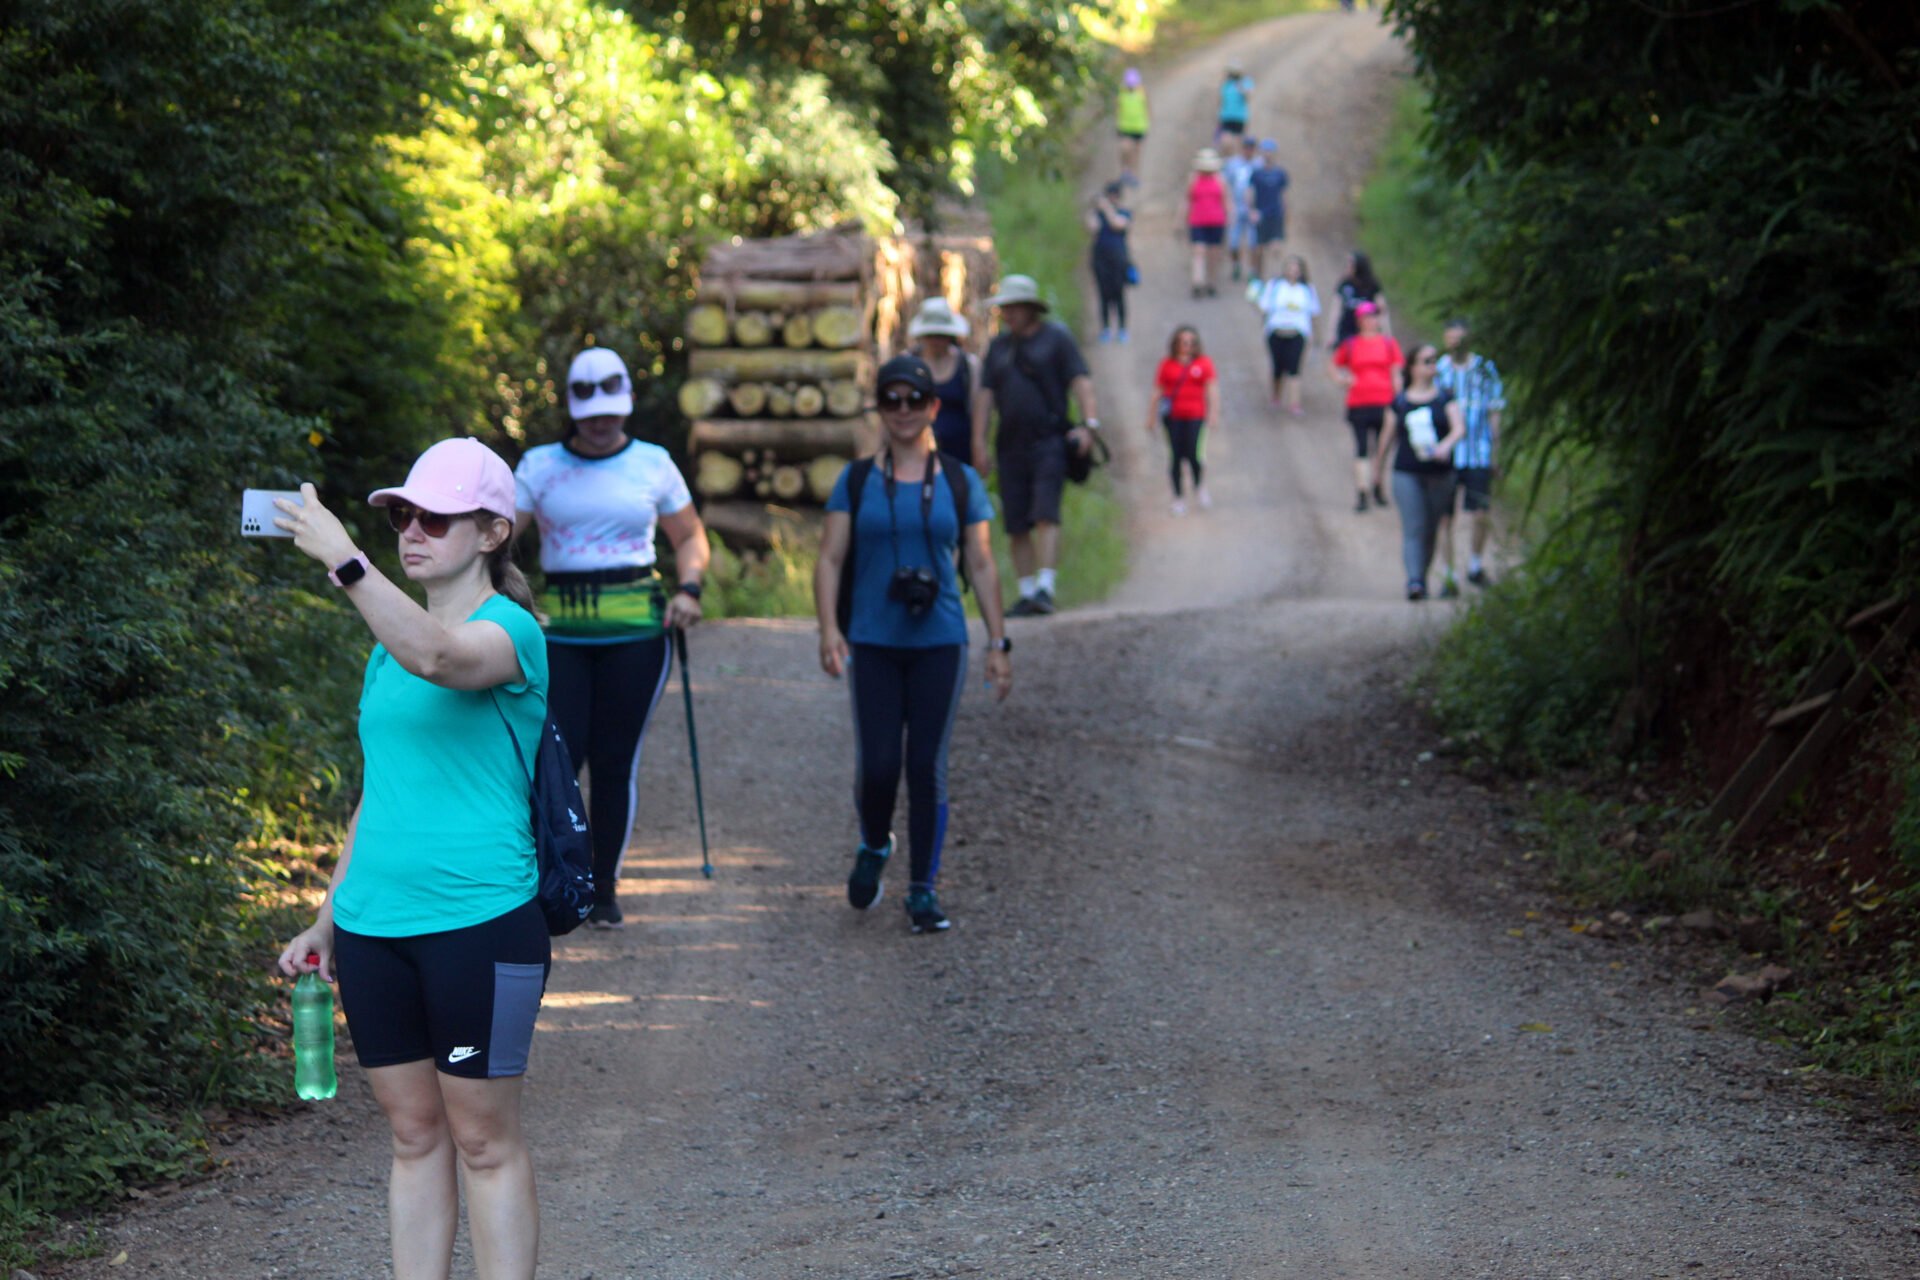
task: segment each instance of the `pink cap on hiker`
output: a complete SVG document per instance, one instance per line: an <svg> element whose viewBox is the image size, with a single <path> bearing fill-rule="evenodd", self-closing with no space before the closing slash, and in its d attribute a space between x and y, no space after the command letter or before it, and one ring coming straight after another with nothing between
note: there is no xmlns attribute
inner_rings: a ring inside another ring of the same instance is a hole
<svg viewBox="0 0 1920 1280"><path fill-rule="evenodd" d="M449 438L432 445L415 461L404 485L378 490L369 496L369 503L380 507L404 502L425 511L440 514L462 514L480 509L511 519L515 509L515 487L511 469L493 450L474 438Z"/></svg>
<svg viewBox="0 0 1920 1280"><path fill-rule="evenodd" d="M1376 302L1369 300L1362 300L1353 308L1356 316L1372 315L1378 313L1379 308Z"/></svg>

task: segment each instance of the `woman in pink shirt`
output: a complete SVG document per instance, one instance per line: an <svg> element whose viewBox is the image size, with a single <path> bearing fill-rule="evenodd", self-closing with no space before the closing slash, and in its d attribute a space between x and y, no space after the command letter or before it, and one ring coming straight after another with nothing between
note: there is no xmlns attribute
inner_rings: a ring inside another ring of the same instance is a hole
<svg viewBox="0 0 1920 1280"><path fill-rule="evenodd" d="M1217 296L1215 280L1228 221L1228 199L1226 187L1220 176L1221 159L1212 148L1204 148L1196 155L1194 173L1187 192L1189 233L1192 247L1191 268L1192 296L1196 298Z"/></svg>

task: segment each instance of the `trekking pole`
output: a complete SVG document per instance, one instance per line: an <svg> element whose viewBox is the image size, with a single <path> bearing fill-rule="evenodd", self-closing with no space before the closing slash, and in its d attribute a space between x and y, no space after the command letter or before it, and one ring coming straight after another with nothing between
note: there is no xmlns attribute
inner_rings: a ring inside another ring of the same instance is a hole
<svg viewBox="0 0 1920 1280"><path fill-rule="evenodd" d="M707 880L713 877L705 815L699 755L687 656L688 650L684 628L676 627L672 629L673 642L681 671L681 678L693 781L702 848L702 873Z"/></svg>

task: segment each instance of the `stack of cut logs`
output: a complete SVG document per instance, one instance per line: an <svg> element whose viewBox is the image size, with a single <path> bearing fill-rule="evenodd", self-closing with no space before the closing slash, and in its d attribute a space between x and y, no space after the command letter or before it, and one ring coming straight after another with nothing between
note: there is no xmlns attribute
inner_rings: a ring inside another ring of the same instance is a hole
<svg viewBox="0 0 1920 1280"><path fill-rule="evenodd" d="M692 423L688 444L706 522L736 544L765 546L775 529L780 508L816 507L825 501L846 461L875 447L878 432L865 407L873 366L869 346L874 245L866 236L850 231L722 244L708 252L695 304L686 317L685 332L692 349L679 406Z"/></svg>

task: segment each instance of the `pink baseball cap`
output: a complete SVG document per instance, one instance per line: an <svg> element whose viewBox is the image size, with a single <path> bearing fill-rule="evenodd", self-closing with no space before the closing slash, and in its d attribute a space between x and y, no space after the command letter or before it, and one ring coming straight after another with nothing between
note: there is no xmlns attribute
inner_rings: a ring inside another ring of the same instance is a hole
<svg viewBox="0 0 1920 1280"><path fill-rule="evenodd" d="M403 486L378 490L371 494L368 501L377 507L403 503L437 514L459 514L482 510L511 519L515 510L515 487L511 469L493 450L474 438L450 438L432 445L415 461Z"/></svg>
<svg viewBox="0 0 1920 1280"><path fill-rule="evenodd" d="M1361 300L1354 308L1355 316L1362 316L1376 314L1379 310L1377 303L1371 300Z"/></svg>

